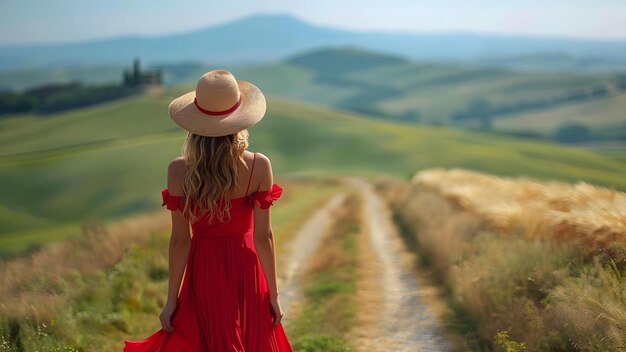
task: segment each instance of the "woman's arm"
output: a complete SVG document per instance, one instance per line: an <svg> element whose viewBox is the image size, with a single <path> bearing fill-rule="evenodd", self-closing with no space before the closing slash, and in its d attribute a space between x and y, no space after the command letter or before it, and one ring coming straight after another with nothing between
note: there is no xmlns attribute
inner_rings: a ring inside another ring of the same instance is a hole
<svg viewBox="0 0 626 352"><path fill-rule="evenodd" d="M167 299L166 304L160 316L162 327L167 331L173 331L171 324L171 316L177 304L177 300L188 256L191 242L189 223L183 216L181 210L171 211L172 226L169 244L169 278ZM170 194L174 196L183 196L182 180L186 167L183 158L177 158L168 165L168 179L167 183Z"/></svg>
<svg viewBox="0 0 626 352"><path fill-rule="evenodd" d="M268 286L270 301L273 313L272 319L275 328L281 321L283 314L278 297L274 236L271 225L270 207L263 209L255 204L254 213L254 241L257 253L263 269ZM265 191L270 190L273 183L273 176L270 162L268 158L262 154L258 154L258 160L260 172L258 191Z"/></svg>
<svg viewBox="0 0 626 352"><path fill-rule="evenodd" d="M169 279L167 301L176 302L181 284L191 243L189 236L184 234L185 230L182 228L189 223L182 217L181 211L177 211L172 213L172 222L173 224L172 231L169 243Z"/></svg>
<svg viewBox="0 0 626 352"><path fill-rule="evenodd" d="M257 253L263 269L269 289L270 298L278 297L274 236L271 225L270 207L264 210L255 205L254 214L254 241ZM265 191L270 190L273 183L273 177L270 160L262 154L257 153L257 168L259 175L258 191Z"/></svg>
<svg viewBox="0 0 626 352"><path fill-rule="evenodd" d="M260 232L257 236L257 232L255 229L254 241L256 250L264 272L268 286L270 298L274 298L278 297L275 251L275 245L274 236L270 225L267 230ZM269 217L269 209L262 209L256 210L255 208L255 213L264 213Z"/></svg>

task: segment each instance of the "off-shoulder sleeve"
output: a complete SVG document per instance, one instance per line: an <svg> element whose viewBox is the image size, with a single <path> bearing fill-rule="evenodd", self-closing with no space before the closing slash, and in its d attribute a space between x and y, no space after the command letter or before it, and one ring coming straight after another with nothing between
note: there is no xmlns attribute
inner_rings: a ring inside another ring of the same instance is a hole
<svg viewBox="0 0 626 352"><path fill-rule="evenodd" d="M256 192L254 195L254 200L255 204L259 206L262 209L267 209L272 205L274 201L279 199L282 194L283 190L278 184L274 183L270 190Z"/></svg>
<svg viewBox="0 0 626 352"><path fill-rule="evenodd" d="M170 194L168 189L164 188L161 193L162 195L162 202L161 206L166 206L167 209L175 211L176 210L183 210L185 197L183 196L175 196Z"/></svg>

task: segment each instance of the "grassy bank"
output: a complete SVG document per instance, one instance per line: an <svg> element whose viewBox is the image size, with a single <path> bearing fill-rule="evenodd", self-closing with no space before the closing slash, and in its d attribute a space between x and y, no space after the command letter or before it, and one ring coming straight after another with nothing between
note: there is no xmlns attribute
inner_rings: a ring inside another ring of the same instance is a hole
<svg viewBox="0 0 626 352"><path fill-rule="evenodd" d="M354 349L348 338L349 331L354 327L357 309L355 297L357 278L356 273L358 252L357 247L357 237L359 233L358 205L358 201L354 195L348 198L346 206L342 207L335 224L330 232L326 235L323 246L310 265L304 278L303 288L306 300L297 318L286 327L290 336L294 350L305 352L328 352L353 351Z"/></svg>
<svg viewBox="0 0 626 352"><path fill-rule="evenodd" d="M444 288L452 311L447 323L465 336L474 350L502 350L505 343L524 344L530 351L620 351L626 347L626 300L626 194L584 184L544 183L526 179L508 179L462 170L428 170L417 174L412 181L381 182L378 187L387 197L406 236L422 259L419 264L432 270L434 279Z"/></svg>
<svg viewBox="0 0 626 352"><path fill-rule="evenodd" d="M0 267L0 294L4 297L0 306L0 351L113 351L122 349L124 339L145 337L159 328L158 315L164 303L167 289L167 249L169 237L169 212L162 211L104 226L96 223L85 225L82 234L59 242L33 254L2 263ZM278 249L304 219L293 215L293 211L304 214L312 212L334 187L330 185L291 182L285 189L285 193L273 208L273 225Z"/></svg>
<svg viewBox="0 0 626 352"><path fill-rule="evenodd" d="M123 337L147 329L155 329L158 323L157 315L163 303L167 286L167 229L158 232L128 233L124 231L114 235L98 232L87 233L80 237L63 241L32 256L9 262L1 269L5 283L2 287L3 295L8 298L2 305L0 326L3 351L88 351L93 350L112 351L121 349Z"/></svg>

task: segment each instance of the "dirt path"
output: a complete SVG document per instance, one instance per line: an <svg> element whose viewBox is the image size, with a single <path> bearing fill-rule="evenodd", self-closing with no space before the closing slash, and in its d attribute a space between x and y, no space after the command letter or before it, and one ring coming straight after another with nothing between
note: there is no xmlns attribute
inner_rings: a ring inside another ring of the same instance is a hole
<svg viewBox="0 0 626 352"><path fill-rule="evenodd" d="M423 286L413 270L414 255L407 251L392 220L390 211L373 189L372 185L360 179L348 180L360 193L363 202L361 218L363 234L359 242L359 281L357 294L359 323L353 330L349 338L354 341L357 351L377 352L382 351L449 351L453 348L451 343L447 342L443 331L430 306L429 293ZM347 194L336 194L304 224L284 248L283 270L279 272L278 283L281 296L281 304L286 316L295 317L298 313L300 304L304 303L300 286L300 279L304 268L318 250L323 237L330 229L334 222L337 209L344 203Z"/></svg>
<svg viewBox="0 0 626 352"><path fill-rule="evenodd" d="M278 286L280 294L280 302L285 316L295 314L292 310L298 303L302 302L302 298L299 281L302 270L311 257L318 249L323 235L327 233L335 220L334 213L344 202L346 195L342 193L333 196L323 207L316 211L310 219L304 223L302 227L298 230L291 241L285 245L283 254L284 258L283 264L284 270L279 271L278 282Z"/></svg>
<svg viewBox="0 0 626 352"><path fill-rule="evenodd" d="M393 223L389 209L375 192L369 183L356 179L349 180L361 193L363 201L363 223L365 235L362 239L362 282L359 288L360 309L359 313L363 326L360 333L356 331L355 340L358 349L364 351L449 351L452 347L443 336L443 332L424 296L424 291L412 270L414 258L406 249Z"/></svg>

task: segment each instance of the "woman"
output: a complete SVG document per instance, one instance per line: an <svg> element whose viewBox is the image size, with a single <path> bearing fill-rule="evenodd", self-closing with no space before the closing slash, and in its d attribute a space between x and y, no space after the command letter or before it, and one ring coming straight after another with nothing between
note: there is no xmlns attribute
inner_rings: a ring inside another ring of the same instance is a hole
<svg viewBox="0 0 626 352"><path fill-rule="evenodd" d="M160 315L161 329L142 341L125 341L124 352L154 352L158 351L197 352L256 351L260 352L293 351L281 322L283 314L278 297L273 236L269 208L281 195L282 189L274 183L270 161L265 155L248 152L247 128L258 122L265 114L266 105L264 96L258 88L249 82L235 80L230 71L216 70L204 74L197 83L196 89L173 100L168 109L173 121L188 132L183 148L183 156L173 160L168 167L167 188L162 190L163 206L171 210L172 228L169 250L169 285L167 301Z"/></svg>

